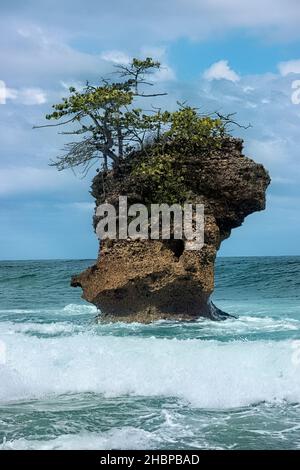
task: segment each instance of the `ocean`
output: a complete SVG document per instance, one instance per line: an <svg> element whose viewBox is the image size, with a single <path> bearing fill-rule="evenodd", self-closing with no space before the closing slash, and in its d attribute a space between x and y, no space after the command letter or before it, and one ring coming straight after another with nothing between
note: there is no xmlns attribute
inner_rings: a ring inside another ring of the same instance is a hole
<svg viewBox="0 0 300 470"><path fill-rule="evenodd" d="M95 324L96 308L81 299L81 290L69 287L70 277L91 264L91 260L61 261L0 261L0 449L284 449L300 449L300 257L254 257L250 258L219 258L216 268L216 287L213 300L220 309L239 317L221 322L202 320L189 323L163 321L148 325L136 324Z"/></svg>

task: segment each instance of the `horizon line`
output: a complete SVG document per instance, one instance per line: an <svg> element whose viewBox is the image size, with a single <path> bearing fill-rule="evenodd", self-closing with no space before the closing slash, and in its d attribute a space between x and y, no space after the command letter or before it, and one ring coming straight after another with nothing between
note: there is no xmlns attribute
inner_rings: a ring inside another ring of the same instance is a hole
<svg viewBox="0 0 300 470"><path fill-rule="evenodd" d="M0 262L12 262L39 261L97 261L97 258L34 258L36 259L28 258L25 258L21 259L0 259ZM216 257L216 260L222 258L279 258L296 257L300 257L300 254L288 254L286 255L221 255Z"/></svg>

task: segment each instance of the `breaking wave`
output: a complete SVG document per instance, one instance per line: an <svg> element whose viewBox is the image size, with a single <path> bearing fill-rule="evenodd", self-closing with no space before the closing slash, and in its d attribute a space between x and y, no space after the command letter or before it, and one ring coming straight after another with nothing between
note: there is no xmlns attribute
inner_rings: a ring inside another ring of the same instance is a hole
<svg viewBox="0 0 300 470"><path fill-rule="evenodd" d="M1 379L0 388L1 403L27 399L44 398L54 395L91 392L110 397L129 395L147 397L175 397L189 403L195 408L216 409L229 409L264 402L276 403L282 401L300 404L300 366L293 361L294 341L244 341L240 340L227 342L213 340L143 337L100 335L98 330L85 332L73 325L66 323L57 324L9 324L5 330L1 329L0 337L5 347L5 360L0 366ZM31 329L51 336L41 337L27 334ZM62 332L70 334L67 336L58 336Z"/></svg>

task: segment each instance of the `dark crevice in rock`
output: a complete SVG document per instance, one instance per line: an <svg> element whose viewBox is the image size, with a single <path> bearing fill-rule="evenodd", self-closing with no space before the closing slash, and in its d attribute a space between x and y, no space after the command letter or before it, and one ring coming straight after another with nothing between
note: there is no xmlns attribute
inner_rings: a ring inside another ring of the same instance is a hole
<svg viewBox="0 0 300 470"><path fill-rule="evenodd" d="M175 257L178 259L180 258L184 251L184 241L179 239L178 240L174 239L170 239L172 240L167 240L165 241L165 245L173 252Z"/></svg>

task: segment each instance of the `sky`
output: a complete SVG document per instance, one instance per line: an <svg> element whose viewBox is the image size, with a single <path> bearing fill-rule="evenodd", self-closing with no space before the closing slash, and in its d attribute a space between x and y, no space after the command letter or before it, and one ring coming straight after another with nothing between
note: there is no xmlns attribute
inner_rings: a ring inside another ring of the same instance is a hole
<svg viewBox="0 0 300 470"><path fill-rule="evenodd" d="M114 65L127 62L131 57L151 56L162 63L162 69L155 78L161 91L169 91L163 104L172 109L178 100L187 102L205 112L219 111L224 113L237 112L236 119L243 124L251 123L252 127L246 130L237 128L233 133L244 139L245 154L266 166L273 180L267 194L267 210L249 216L241 227L233 230L230 238L223 243L220 252L220 256L235 256L300 255L300 221L299 214L300 190L300 0L253 0L247 3L236 0L117 0L100 0L42 0L1 0L0 9L0 259L96 258L98 243L92 228L93 202L89 192L92 172L84 179L70 171L60 172L47 164L60 153L67 138L58 134L56 129L32 129L33 125L45 124L44 117L51 109L51 105L65 96L70 85L81 86L87 80L96 84L100 77L111 73Z"/></svg>

